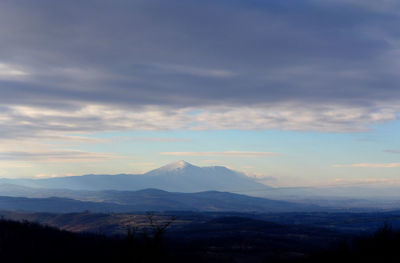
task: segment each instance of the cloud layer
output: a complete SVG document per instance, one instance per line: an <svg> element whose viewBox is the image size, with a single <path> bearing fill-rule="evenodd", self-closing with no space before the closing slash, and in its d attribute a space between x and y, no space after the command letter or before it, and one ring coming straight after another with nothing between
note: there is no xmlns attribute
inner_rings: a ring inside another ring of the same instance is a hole
<svg viewBox="0 0 400 263"><path fill-rule="evenodd" d="M175 1L140 0L132 1L39 1L3 1L0 5L0 36L2 43L0 54L0 138L32 136L55 136L70 133L117 130L220 129L276 129L339 132L365 131L372 124L398 119L400 101L400 54L398 29L400 24L399 5L397 1L385 1L377 6L375 1L322 1L304 0L289 4L281 1Z"/></svg>

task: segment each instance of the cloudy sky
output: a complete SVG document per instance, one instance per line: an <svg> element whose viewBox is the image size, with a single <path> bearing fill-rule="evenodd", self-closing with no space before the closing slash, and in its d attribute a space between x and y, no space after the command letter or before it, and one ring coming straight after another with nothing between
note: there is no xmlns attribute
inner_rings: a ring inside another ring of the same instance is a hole
<svg viewBox="0 0 400 263"><path fill-rule="evenodd" d="M268 184L279 186L349 184L398 184L400 179L400 86L400 2L395 0L309 0L287 1L249 0L125 0L101 1L2 0L0 6L0 177L42 177L104 173L140 173L181 158L200 166L223 165L242 171Z"/></svg>

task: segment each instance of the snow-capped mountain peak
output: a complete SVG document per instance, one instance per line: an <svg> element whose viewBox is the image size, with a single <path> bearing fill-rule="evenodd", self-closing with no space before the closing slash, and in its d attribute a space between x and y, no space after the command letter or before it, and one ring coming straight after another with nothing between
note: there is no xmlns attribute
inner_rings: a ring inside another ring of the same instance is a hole
<svg viewBox="0 0 400 263"><path fill-rule="evenodd" d="M193 165L185 161L181 160L180 161L174 162L163 166L157 169L151 171L147 173L151 175L163 173L174 174L178 174L182 173L187 170L194 169L192 168L196 169L196 168L200 169L202 168Z"/></svg>
<svg viewBox="0 0 400 263"><path fill-rule="evenodd" d="M174 162L166 165L159 168L159 170L168 171L183 169L187 167L189 167L194 166L189 163L183 160L179 160L181 161Z"/></svg>

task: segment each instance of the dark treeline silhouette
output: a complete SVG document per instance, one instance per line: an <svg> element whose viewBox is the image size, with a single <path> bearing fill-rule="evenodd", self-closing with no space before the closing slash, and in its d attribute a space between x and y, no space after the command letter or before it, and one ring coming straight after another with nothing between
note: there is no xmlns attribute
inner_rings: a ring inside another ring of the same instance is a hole
<svg viewBox="0 0 400 263"><path fill-rule="evenodd" d="M168 254L164 246L162 237L165 230L172 221L160 225L152 221L149 229L144 230L129 228L126 236L122 236L109 237L97 234L80 234L59 230L55 228L26 221L22 222L0 219L0 262L76 262L174 262L176 258Z"/></svg>
<svg viewBox="0 0 400 263"><path fill-rule="evenodd" d="M310 249L311 245L305 239L300 243L294 243L298 248L289 247L286 240L281 238L274 240L266 239L259 236L245 234L247 238L242 235L241 231L229 230L229 236L217 237L221 235L216 227L220 228L220 225L214 225L210 228L197 229L198 233L209 237L201 241L189 242L182 236L177 236L175 242L164 235L166 230L173 223L174 217L169 221L161 223L154 219L152 215L148 215L149 225L145 228L131 227L127 228L127 234L123 236L107 236L96 234L83 234L73 233L42 225L25 221L0 220L0 262L100 262L215 262L287 262L291 263L338 262L400 262L400 232L395 231L387 224L373 235L354 238L348 238L330 248L320 252ZM285 235L278 225L270 225L274 227L277 235ZM230 225L227 218L216 222ZM234 218L230 220L236 222L241 218ZM284 255L289 253L293 255L289 258ZM239 248L237 244L243 244ZM249 244L250 240L255 242Z"/></svg>
<svg viewBox="0 0 400 263"><path fill-rule="evenodd" d="M322 262L327 263L348 262L379 263L396 263L400 262L400 231L394 231L389 224L385 223L383 227L371 235L355 237L356 238L347 239L333 246L328 250L312 254L312 255L303 259L296 260L296 262L307 263L318 263Z"/></svg>

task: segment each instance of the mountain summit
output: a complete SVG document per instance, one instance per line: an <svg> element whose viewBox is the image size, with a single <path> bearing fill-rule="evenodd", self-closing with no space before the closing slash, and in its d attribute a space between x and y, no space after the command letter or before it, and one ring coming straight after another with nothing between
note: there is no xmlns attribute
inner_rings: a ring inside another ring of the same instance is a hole
<svg viewBox="0 0 400 263"><path fill-rule="evenodd" d="M191 164L182 160L177 162L171 163L143 174L97 175L89 175L68 177L40 179L0 179L0 183L5 183L23 186L41 188L84 190L98 191L99 190L116 190L131 191L149 188L155 188L173 192L198 192L215 190L242 193L253 193L257 191L270 189L271 188L254 180L239 172L231 170L222 166L200 167Z"/></svg>
<svg viewBox="0 0 400 263"><path fill-rule="evenodd" d="M183 160L182 160L168 164L156 169L149 172L147 174L158 171L159 172L168 172L181 170L180 171L187 169L189 169L192 167L197 167Z"/></svg>

